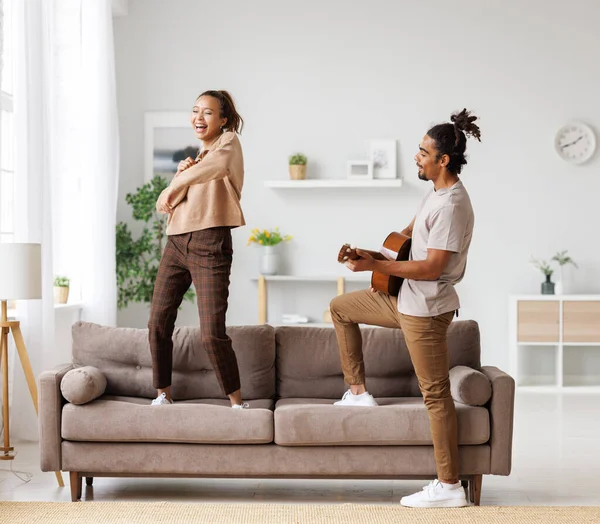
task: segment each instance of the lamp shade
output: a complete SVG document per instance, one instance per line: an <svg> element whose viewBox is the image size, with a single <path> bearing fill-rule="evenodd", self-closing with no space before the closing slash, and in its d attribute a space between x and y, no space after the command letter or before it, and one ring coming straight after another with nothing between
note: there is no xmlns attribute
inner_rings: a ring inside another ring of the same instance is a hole
<svg viewBox="0 0 600 524"><path fill-rule="evenodd" d="M41 273L41 244L27 243L1 243L0 248L0 300L37 299L42 298Z"/></svg>

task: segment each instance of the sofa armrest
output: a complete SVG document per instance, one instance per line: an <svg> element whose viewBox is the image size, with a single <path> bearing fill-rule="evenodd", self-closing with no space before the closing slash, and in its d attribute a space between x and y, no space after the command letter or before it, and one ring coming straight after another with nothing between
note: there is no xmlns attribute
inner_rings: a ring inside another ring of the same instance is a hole
<svg viewBox="0 0 600 524"><path fill-rule="evenodd" d="M480 369L490 380L492 387L492 394L488 406L490 414L490 421L491 431L490 435L491 455L490 473L498 475L509 475L511 471L514 409L515 382L512 377L496 367L485 366Z"/></svg>
<svg viewBox="0 0 600 524"><path fill-rule="evenodd" d="M62 379L67 372L75 368L71 363L59 365L51 370L42 372L39 376L39 412L38 416L40 447L40 463L42 471L61 471L62 462L61 449L61 424L62 408L65 401L62 396L60 387Z"/></svg>

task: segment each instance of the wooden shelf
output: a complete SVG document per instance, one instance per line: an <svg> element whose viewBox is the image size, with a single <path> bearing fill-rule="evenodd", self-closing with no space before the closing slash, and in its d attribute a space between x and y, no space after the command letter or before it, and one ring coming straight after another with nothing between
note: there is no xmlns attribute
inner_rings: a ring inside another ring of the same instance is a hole
<svg viewBox="0 0 600 524"><path fill-rule="evenodd" d="M342 295L345 291L346 283L361 283L367 286L370 282L370 274L355 275L351 273L345 276L339 275L263 275L250 279L258 283L258 324L263 324L268 323L267 286L268 282L290 282L309 283L328 282L335 283L337 287L337 295ZM321 327L331 327L331 324L323 324L314 322L306 324L287 324L285 325ZM276 325L282 325L277 322Z"/></svg>
<svg viewBox="0 0 600 524"><path fill-rule="evenodd" d="M269 323L268 324L274 327L300 327L323 328L334 328L333 323L326 323L312 322L295 324L283 323ZM364 324L359 324L360 329L367 328L381 328L381 326L370 325Z"/></svg>
<svg viewBox="0 0 600 524"><path fill-rule="evenodd" d="M274 327L301 327L324 328L333 328L333 323L320 323L316 322L300 323L295 324L287 323L269 323L268 324Z"/></svg>
<svg viewBox="0 0 600 524"><path fill-rule="evenodd" d="M372 188L376 189L391 188L400 188L402 185L402 179L384 179L362 180L338 179L307 179L303 180L273 180L264 182L265 187L273 189L314 189L337 188Z"/></svg>
<svg viewBox="0 0 600 524"><path fill-rule="evenodd" d="M304 275L300 276L294 275L264 275L263 277L266 281L313 282L336 282L341 278L349 282L370 282L370 272L368 276L350 274L345 276L343 275ZM260 277L253 277L251 281L258 281Z"/></svg>

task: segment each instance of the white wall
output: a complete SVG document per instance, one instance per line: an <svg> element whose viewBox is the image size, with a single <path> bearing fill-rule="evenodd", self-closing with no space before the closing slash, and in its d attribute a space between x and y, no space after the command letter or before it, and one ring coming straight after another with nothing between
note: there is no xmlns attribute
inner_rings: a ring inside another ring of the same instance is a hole
<svg viewBox="0 0 600 524"><path fill-rule="evenodd" d="M595 22L600 18L600 4L594 0L548 1L430 0L418 2L373 0L356 4L342 0L287 2L268 0L209 2L194 0L132 0L128 15L115 20L115 31L122 159L119 219L131 218L123 196L143 183L143 112L187 110L204 89L230 89L247 124L242 137L247 175L242 199L248 226L236 231L229 317L230 325L257 322L256 289L257 251L245 246L251 227L278 227L295 237L285 248L290 273L333 273L344 269L334 262L340 244L346 241L375 249L388 231L405 227L427 186L417 179L413 158L418 143L430 125L448 119L452 111L467 107L481 117L482 144L469 142L470 160L462 176L474 203L477 221L466 277L458 289L462 300L461 318L475 318L481 325L484 363L507 367L507 300L510 293L537 293L543 277L528 265L530 254L546 258L566 248L581 268L568 272L568 291L600 293L598 232L600 180L598 154L585 166L573 167L560 160L552 148L556 129L571 119L581 119L600 129L600 39ZM345 161L366 155L368 139L393 137L399 141L399 171L406 182L400 191L282 192L264 188L263 180L287 178L287 156L297 150L309 155L309 177L345 177ZM303 288L283 287L270 295L272 302L286 298L286 310L319 316L335 292L335 286ZM120 325L146 326L148 310L144 305L120 312ZM196 324L197 314L188 304L180 315L179 324Z"/></svg>

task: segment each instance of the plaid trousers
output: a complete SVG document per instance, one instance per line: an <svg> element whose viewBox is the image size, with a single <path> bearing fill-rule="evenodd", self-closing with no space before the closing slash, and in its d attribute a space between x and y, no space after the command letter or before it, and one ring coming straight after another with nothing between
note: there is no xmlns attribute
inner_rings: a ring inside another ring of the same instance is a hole
<svg viewBox="0 0 600 524"><path fill-rule="evenodd" d="M187 290L193 281L197 296L201 342L208 354L223 392L228 395L240 389L239 369L230 338L226 334L226 316L229 292L229 280L233 253L230 227L216 227L183 234L169 236L159 267L154 289L149 320L149 340L153 364L153 386L161 389L171 385L172 375L173 345L172 336L178 309Z"/></svg>

